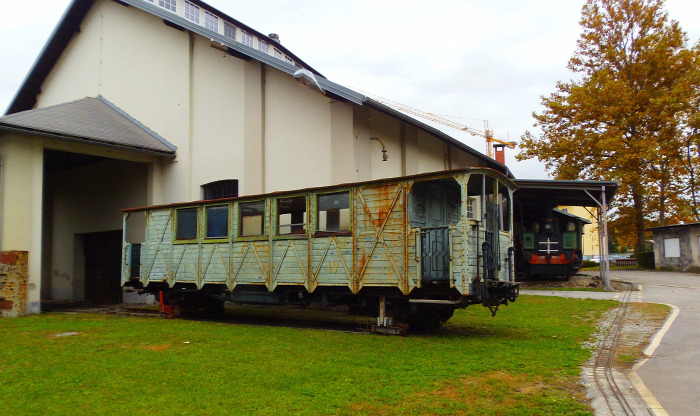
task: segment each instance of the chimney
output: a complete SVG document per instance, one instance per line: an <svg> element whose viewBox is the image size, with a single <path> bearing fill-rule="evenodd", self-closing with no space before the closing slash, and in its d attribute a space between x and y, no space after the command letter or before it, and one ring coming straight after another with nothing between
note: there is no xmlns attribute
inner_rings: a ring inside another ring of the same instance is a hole
<svg viewBox="0 0 700 416"><path fill-rule="evenodd" d="M502 144L494 144L493 147L494 147L495 159L498 162L505 165L505 148L506 146Z"/></svg>
<svg viewBox="0 0 700 416"><path fill-rule="evenodd" d="M279 44L281 44L280 39L278 34L274 33L270 33L268 36L271 40Z"/></svg>

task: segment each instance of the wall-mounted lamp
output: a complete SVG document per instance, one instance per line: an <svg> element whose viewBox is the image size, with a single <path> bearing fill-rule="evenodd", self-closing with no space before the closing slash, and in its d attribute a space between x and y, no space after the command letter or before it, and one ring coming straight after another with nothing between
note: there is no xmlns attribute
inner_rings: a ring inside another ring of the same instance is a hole
<svg viewBox="0 0 700 416"><path fill-rule="evenodd" d="M370 137L370 140L375 140L381 143L383 156L382 157L382 161L386 161L388 160L388 156L386 147L383 141L378 137Z"/></svg>

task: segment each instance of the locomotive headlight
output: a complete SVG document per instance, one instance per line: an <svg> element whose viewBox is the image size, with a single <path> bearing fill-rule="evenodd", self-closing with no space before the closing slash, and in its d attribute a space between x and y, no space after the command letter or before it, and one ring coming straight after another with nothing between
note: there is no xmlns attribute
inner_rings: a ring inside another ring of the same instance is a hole
<svg viewBox="0 0 700 416"><path fill-rule="evenodd" d="M546 222L544 227L546 231L550 231L552 227L552 226L551 222Z"/></svg>

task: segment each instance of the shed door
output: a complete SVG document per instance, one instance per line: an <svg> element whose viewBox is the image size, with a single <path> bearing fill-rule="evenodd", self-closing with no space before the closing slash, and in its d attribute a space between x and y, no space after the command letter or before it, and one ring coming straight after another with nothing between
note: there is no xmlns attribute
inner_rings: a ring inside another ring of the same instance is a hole
<svg viewBox="0 0 700 416"><path fill-rule="evenodd" d="M105 232L91 233L83 235L85 262L85 297L86 301L103 304L108 303L118 303L122 302L121 273L122 230Z"/></svg>

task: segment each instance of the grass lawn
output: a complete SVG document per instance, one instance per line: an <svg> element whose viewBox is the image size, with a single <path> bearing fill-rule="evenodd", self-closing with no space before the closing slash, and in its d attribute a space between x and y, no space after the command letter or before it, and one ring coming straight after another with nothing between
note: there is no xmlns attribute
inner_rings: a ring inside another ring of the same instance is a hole
<svg viewBox="0 0 700 416"><path fill-rule="evenodd" d="M487 415L592 415L578 382L581 365L591 354L581 346L594 332L597 319L616 302L529 296L521 296L517 302L502 308L494 319L485 308L474 306L456 312L448 324L436 334L391 337L309 329L87 314L49 314L0 321L0 413L8 415L218 415L222 414L373 415L462 414ZM77 335L56 336L71 331Z"/></svg>

